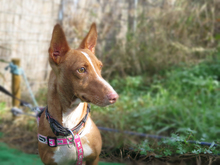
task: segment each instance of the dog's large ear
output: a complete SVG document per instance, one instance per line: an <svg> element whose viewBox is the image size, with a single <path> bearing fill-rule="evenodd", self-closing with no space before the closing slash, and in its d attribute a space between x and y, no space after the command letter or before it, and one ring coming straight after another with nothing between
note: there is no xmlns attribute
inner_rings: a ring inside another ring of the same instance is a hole
<svg viewBox="0 0 220 165"><path fill-rule="evenodd" d="M97 34L96 25L94 22L91 26L90 30L86 36L81 43L79 47L81 49L87 49L91 50L94 55L95 53L95 49L97 38Z"/></svg>
<svg viewBox="0 0 220 165"><path fill-rule="evenodd" d="M64 33L60 25L58 24L57 23L54 27L53 34L52 32L52 37L49 50L49 54L50 58L52 58L55 63L58 64L62 62L64 58L64 56L69 50L70 49L68 44Z"/></svg>

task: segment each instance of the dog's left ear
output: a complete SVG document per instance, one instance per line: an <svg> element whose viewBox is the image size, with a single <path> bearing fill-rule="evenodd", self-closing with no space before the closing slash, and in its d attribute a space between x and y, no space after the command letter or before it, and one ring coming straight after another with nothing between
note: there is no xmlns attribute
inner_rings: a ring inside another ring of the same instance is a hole
<svg viewBox="0 0 220 165"><path fill-rule="evenodd" d="M93 54L95 54L95 49L97 38L97 34L96 25L94 22L91 26L90 30L86 36L81 43L79 47L79 49L90 49L88 50L92 51Z"/></svg>

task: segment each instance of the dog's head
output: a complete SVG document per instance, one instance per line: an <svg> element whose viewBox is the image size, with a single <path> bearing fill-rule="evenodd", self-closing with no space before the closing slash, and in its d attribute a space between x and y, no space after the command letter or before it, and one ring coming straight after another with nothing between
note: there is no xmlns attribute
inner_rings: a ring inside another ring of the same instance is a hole
<svg viewBox="0 0 220 165"><path fill-rule="evenodd" d="M49 50L49 61L53 71L56 75L57 91L65 97L65 99L73 101L77 98L81 99L80 100L100 106L104 106L115 103L118 97L118 95L112 87L102 78L101 74L102 66L103 66L102 62L97 59L95 55L95 49L97 37L96 25L93 23L88 33L81 43L78 49L71 49L68 44L64 33L60 25L58 24L55 26L53 32Z"/></svg>

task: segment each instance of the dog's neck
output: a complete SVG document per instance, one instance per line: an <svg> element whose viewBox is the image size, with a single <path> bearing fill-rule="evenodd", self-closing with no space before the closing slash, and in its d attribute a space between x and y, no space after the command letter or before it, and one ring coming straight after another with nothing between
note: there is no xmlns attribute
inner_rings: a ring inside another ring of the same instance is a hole
<svg viewBox="0 0 220 165"><path fill-rule="evenodd" d="M71 100L66 97L64 93L63 95L62 88L59 87L57 83L55 73L54 75L53 70L50 75L48 89L48 110L52 117L57 120L60 124L62 123L64 127L70 128L70 129L77 125L84 116L86 114L86 110L84 107L84 103L79 99L73 96L71 99Z"/></svg>
<svg viewBox="0 0 220 165"><path fill-rule="evenodd" d="M84 116L85 115L84 108L84 104L83 102L82 104L79 99L76 99L76 100L73 104L71 108L66 110L66 111L62 113L62 120L63 126L68 128L72 128L78 124ZM78 103L79 101L80 103Z"/></svg>

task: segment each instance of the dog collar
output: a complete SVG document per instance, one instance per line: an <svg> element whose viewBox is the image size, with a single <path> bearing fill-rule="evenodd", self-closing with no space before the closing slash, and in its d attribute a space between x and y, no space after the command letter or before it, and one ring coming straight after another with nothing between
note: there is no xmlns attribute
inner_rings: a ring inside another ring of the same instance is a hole
<svg viewBox="0 0 220 165"><path fill-rule="evenodd" d="M67 136L72 135L73 132L75 134L79 132L79 131L84 125L87 119L88 115L90 111L90 104L87 104L87 112L83 119L80 122L80 123L73 128L69 130L68 128L64 127L56 120L50 115L48 111L48 107L45 108L45 114L46 118L48 121L53 132L56 136ZM71 132L72 130L72 134Z"/></svg>

